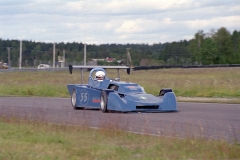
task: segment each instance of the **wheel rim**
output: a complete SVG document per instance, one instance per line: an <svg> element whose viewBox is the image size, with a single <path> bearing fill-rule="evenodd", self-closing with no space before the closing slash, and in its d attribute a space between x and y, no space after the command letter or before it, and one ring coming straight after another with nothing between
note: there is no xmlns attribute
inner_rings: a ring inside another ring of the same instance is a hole
<svg viewBox="0 0 240 160"><path fill-rule="evenodd" d="M75 108L76 104L76 93L77 92L73 91L72 96L72 104Z"/></svg>
<svg viewBox="0 0 240 160"><path fill-rule="evenodd" d="M100 106L103 111L105 104L103 96L101 94L101 97Z"/></svg>

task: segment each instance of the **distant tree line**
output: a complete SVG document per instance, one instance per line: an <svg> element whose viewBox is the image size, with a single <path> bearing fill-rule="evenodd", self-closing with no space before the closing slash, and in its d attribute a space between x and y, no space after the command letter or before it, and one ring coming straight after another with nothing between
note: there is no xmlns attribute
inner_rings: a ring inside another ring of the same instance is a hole
<svg viewBox="0 0 240 160"><path fill-rule="evenodd" d="M111 57L126 63L127 55L126 57L127 48L130 48L132 62L134 66L145 65L198 65L221 64L240 64L240 31L235 30L232 34L226 28L222 27L216 31L212 30L206 33L204 31L200 30L195 34L193 39L189 40L183 40L176 42L159 43L150 45L148 44L103 44L99 45L91 44L87 44L87 62L94 58L95 59L102 59L107 57ZM35 66L41 63L52 63L53 55L53 43L38 42L23 40L22 43L22 66ZM84 44L79 42L66 43L62 42L56 44L56 61L59 54L61 57L65 49L66 61L70 63L83 61L84 51ZM18 66L18 62L20 50L20 45L19 40L8 40L0 39L0 60L4 62L8 62L8 54L7 47L11 47L10 52L10 57L12 66ZM146 60L144 64L141 64L141 60ZM102 65L107 62L101 62ZM117 61L112 63L116 65Z"/></svg>

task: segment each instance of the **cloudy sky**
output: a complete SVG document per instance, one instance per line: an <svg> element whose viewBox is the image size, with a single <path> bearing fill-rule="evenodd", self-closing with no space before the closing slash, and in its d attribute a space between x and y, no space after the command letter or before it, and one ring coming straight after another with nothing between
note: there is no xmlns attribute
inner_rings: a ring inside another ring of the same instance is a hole
<svg viewBox="0 0 240 160"><path fill-rule="evenodd" d="M231 33L235 30L240 30L240 0L203 0L199 1L195 0L0 0L0 39L19 39L46 42L81 42L89 44L118 43L124 44L129 43L148 43L148 44L178 41L185 39L190 40L198 30L202 30L207 33L212 29L218 30L221 27L226 27Z"/></svg>

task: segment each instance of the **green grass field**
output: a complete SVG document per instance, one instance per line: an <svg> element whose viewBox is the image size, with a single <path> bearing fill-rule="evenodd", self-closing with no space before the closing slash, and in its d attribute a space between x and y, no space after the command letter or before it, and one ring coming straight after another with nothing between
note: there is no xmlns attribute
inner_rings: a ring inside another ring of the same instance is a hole
<svg viewBox="0 0 240 160"><path fill-rule="evenodd" d="M79 159L90 160L94 159L109 160L113 159L116 160L133 160L137 159L144 160L157 160L202 159L206 160L217 159L240 159L240 145L236 143L232 144L222 141L213 141L193 138L191 137L184 139L170 138L146 135L142 135L124 132L115 127L107 126L100 129L90 129L87 125L79 127L73 126L65 126L49 124L45 124L40 122L34 122L10 118L0 118L0 159L7 160L13 159L16 160L53 160L51 159L63 160L70 159L75 160Z"/></svg>
<svg viewBox="0 0 240 160"><path fill-rule="evenodd" d="M127 75L125 71L121 71L121 80L137 83L144 87L146 92L151 94L158 95L160 88L172 88L176 95L176 96L187 97L193 97L234 98L240 98L240 70L239 66L234 68L208 68L186 69L166 69L150 70L132 71L130 75ZM73 75L69 75L68 71L48 72L22 72L4 73L0 73L1 80L0 89L0 96L31 96L64 97L70 97L66 87L67 84L73 84L80 83L80 72L75 69ZM108 70L108 75L111 79L117 77L117 70ZM84 72L84 81L86 84L89 72Z"/></svg>

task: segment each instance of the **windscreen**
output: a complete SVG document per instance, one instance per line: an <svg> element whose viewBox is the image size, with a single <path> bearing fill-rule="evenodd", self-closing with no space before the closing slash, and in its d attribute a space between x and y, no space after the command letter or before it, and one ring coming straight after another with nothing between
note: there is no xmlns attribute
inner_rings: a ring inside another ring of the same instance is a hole
<svg viewBox="0 0 240 160"><path fill-rule="evenodd" d="M128 92L144 92L143 88L140 86L136 84L123 84L119 87L119 91Z"/></svg>

